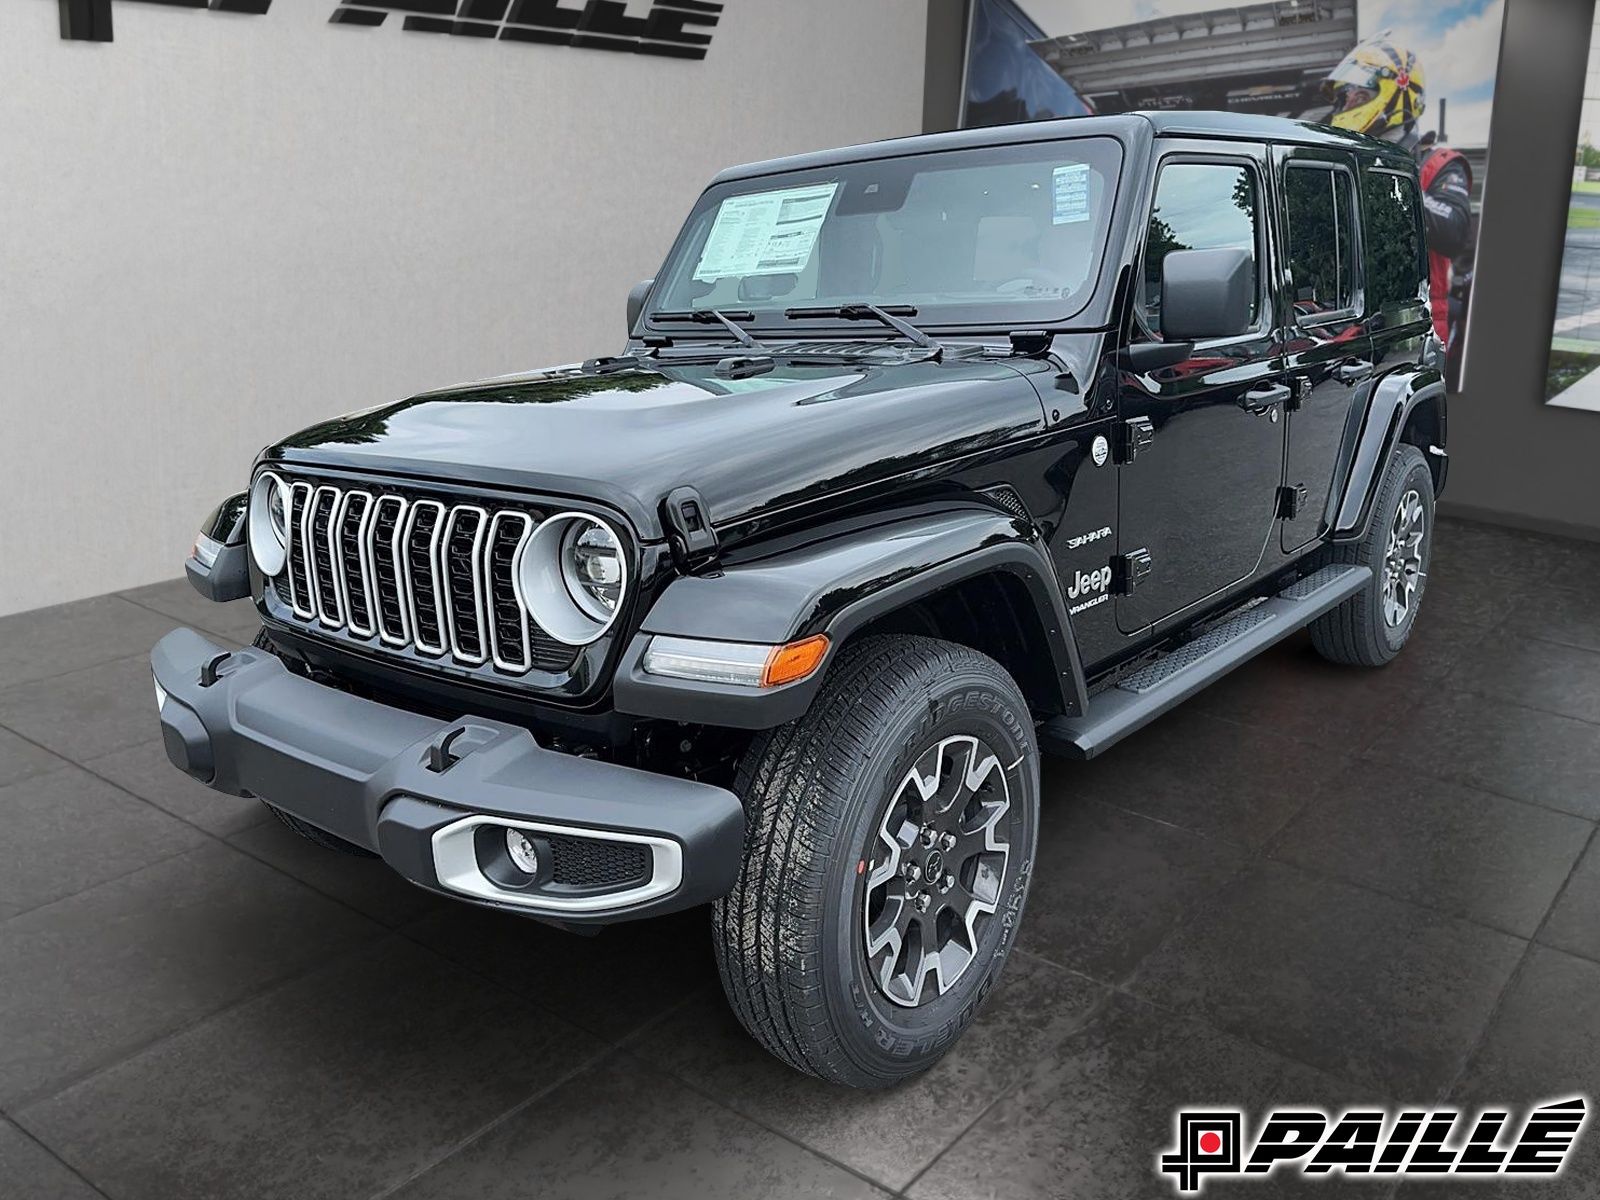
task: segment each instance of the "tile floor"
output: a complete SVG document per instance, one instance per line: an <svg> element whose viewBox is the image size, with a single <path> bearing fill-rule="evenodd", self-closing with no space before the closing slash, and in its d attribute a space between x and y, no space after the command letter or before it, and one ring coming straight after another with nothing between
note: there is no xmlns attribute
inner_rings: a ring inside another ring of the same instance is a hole
<svg viewBox="0 0 1600 1200"><path fill-rule="evenodd" d="M1420 634L1403 659L1379 673L1331 668L1295 639L1093 764L1048 763L1040 864L1018 953L974 1029L932 1073L890 1094L844 1093L787 1071L743 1037L721 1002L701 912L583 939L434 900L373 863L339 858L297 840L254 803L221 797L175 774L160 751L145 656L153 640L180 622L241 643L256 629L249 605L210 606L179 581L0 620L0 1197L184 1198L909 1196L915 1198L1172 1195L1153 1167L1179 1103L1538 1102L1600 1083L1600 547L1445 521ZM1600 1192L1600 1130L1592 1130L1563 1180L1533 1189L1551 1200ZM1295 1194L1308 1186L1282 1178L1221 1195ZM1384 1183L1313 1188L1321 1193L1392 1195Z"/></svg>

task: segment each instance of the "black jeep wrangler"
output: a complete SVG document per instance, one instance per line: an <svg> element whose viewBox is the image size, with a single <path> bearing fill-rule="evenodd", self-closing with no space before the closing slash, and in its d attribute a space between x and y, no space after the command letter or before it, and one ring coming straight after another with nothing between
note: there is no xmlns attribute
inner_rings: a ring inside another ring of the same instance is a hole
<svg viewBox="0 0 1600 1200"><path fill-rule="evenodd" d="M179 629L152 652L165 745L175 765L224 793L257 796L313 842L381 858L419 887L575 928L712 903L711 928L728 998L750 1033L792 1066L852 1086L887 1086L931 1065L973 1019L1012 947L1034 865L1042 751L1088 759L1301 627L1333 663L1381 667L1405 646L1426 584L1434 501L1445 480L1445 397L1428 312L1420 199L1413 162L1392 145L1288 120L1191 113L1102 117L919 137L741 167L721 174L700 198L657 277L628 297L629 343L616 357L438 391L306 429L261 453L249 487L208 518L186 569L215 601L253 596L264 626L254 649L230 649Z"/></svg>

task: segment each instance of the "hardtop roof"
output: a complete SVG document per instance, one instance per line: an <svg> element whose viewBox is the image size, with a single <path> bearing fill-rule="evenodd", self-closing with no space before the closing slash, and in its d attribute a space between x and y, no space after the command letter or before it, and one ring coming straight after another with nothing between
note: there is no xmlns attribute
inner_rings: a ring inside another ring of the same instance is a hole
<svg viewBox="0 0 1600 1200"><path fill-rule="evenodd" d="M1154 137L1196 137L1281 143L1357 150L1414 165L1414 159L1402 147L1357 133L1295 119L1216 111L1142 111L1124 114L1037 121L911 136L814 152L731 167L718 174L715 183L863 161L983 147L1095 136L1112 136L1127 142Z"/></svg>

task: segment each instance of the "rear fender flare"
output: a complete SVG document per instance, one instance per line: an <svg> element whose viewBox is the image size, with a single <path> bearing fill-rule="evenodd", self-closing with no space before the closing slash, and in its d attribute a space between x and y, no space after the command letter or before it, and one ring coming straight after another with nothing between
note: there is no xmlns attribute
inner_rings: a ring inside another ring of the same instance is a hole
<svg viewBox="0 0 1600 1200"><path fill-rule="evenodd" d="M1347 442L1340 486L1336 487L1330 500L1332 537L1336 541L1354 541L1365 535L1372 517L1372 508L1386 466L1413 412L1422 404L1437 402L1441 410L1440 424L1442 437L1445 384L1439 372L1431 367L1409 366L1390 372L1374 383L1364 408L1355 410L1361 417L1359 430Z"/></svg>

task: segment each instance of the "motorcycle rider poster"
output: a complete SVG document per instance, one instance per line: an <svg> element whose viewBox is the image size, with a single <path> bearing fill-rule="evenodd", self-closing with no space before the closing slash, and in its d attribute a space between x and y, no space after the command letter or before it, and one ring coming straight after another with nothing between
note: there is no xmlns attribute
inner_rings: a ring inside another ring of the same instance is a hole
<svg viewBox="0 0 1600 1200"><path fill-rule="evenodd" d="M1488 138L1504 0L1274 0L1257 4L1220 6L1213 0L972 0L962 112L963 126L1142 109L1218 109L1307 119L1353 129L1405 146L1417 156L1423 189L1435 330L1447 348L1446 373L1451 392L1459 391L1467 370L1472 276L1488 162Z"/></svg>

